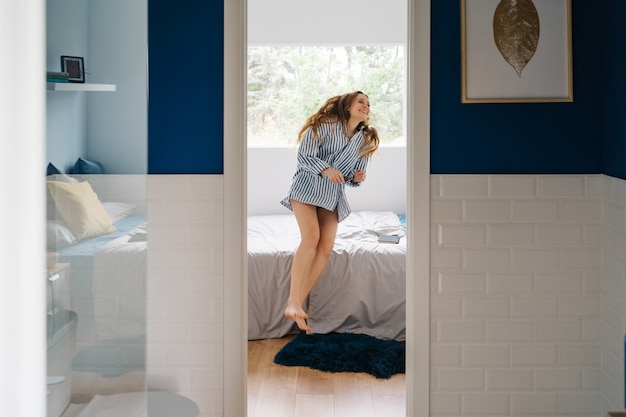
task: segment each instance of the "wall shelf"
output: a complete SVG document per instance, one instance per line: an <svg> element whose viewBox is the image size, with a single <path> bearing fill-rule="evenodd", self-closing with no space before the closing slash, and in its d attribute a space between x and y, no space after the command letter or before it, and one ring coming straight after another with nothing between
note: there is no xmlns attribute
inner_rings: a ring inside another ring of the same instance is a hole
<svg viewBox="0 0 626 417"><path fill-rule="evenodd" d="M53 83L47 82L47 90L50 91L105 91L107 92L116 91L116 84L104 84L82 83Z"/></svg>

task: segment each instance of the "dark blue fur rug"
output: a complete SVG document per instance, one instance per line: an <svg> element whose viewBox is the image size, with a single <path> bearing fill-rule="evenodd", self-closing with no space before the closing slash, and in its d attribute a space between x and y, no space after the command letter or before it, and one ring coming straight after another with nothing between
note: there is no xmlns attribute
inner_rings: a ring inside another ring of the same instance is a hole
<svg viewBox="0 0 626 417"><path fill-rule="evenodd" d="M400 341L380 339L362 334L336 333L307 335L306 333L301 333L288 343L275 355L274 363L287 366L303 366L329 372L349 372L368 373L377 378L388 378L399 373L405 373L405 343Z"/></svg>

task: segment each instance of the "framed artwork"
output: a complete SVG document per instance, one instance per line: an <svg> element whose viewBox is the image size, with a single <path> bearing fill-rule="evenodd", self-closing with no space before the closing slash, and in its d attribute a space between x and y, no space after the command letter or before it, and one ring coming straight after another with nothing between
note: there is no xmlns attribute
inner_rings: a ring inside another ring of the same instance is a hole
<svg viewBox="0 0 626 417"><path fill-rule="evenodd" d="M461 0L462 82L462 103L573 102L573 92L571 40L571 0Z"/></svg>
<svg viewBox="0 0 626 417"><path fill-rule="evenodd" d="M84 83L85 81L84 59L81 57L65 56L61 56L61 71L69 73L69 82L80 83Z"/></svg>

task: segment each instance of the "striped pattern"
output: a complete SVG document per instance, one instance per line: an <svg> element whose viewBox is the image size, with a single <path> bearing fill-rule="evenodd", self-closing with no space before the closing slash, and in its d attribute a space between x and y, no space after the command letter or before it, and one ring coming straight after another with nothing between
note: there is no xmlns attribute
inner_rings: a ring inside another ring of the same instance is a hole
<svg viewBox="0 0 626 417"><path fill-rule="evenodd" d="M346 184L353 186L359 186L360 184L351 182L355 172L358 168L365 172L369 158L365 157L361 158L357 156L363 142L363 132L358 132L350 139L345 134L340 123L322 124L318 129L320 140L313 135L312 129L308 130L303 137L298 150L298 162L289 193L280 203L292 210L290 200L294 200L326 209L330 211L337 209L340 222L346 218L351 212L344 190ZM330 167L339 170L344 176L347 181L343 184L335 184L321 174L323 170Z"/></svg>

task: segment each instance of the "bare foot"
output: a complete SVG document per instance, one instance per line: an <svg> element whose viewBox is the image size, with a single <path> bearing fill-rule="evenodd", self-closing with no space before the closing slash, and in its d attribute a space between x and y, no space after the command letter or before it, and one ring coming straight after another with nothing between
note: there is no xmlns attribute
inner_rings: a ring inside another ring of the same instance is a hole
<svg viewBox="0 0 626 417"><path fill-rule="evenodd" d="M309 334L312 330L308 325L306 321L308 315L300 308L295 308L288 305L284 313L285 317L290 320L293 320L301 330L305 331Z"/></svg>

